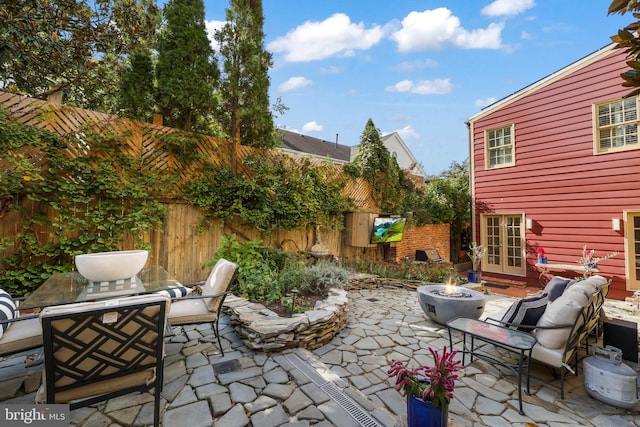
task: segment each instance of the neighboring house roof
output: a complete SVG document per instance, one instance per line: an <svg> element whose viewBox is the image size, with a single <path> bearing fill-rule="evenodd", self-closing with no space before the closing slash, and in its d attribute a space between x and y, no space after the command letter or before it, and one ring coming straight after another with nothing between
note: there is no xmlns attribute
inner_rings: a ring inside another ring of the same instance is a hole
<svg viewBox="0 0 640 427"><path fill-rule="evenodd" d="M323 158L329 158L334 160L339 163L346 163L350 161L350 147L333 142L331 142L316 138L285 130L279 128L278 132L282 135L282 145L281 150L287 152L294 152L294 154L304 153L312 157Z"/></svg>
<svg viewBox="0 0 640 427"><path fill-rule="evenodd" d="M484 108L478 113L470 118L468 122L472 122L517 100L528 94L546 86L569 74L586 66L611 53L617 44L611 43L598 50L541 79L507 96Z"/></svg>
<svg viewBox="0 0 640 427"><path fill-rule="evenodd" d="M393 133L385 135L381 137L383 143L390 153L395 157L398 164L402 169L408 170L411 174L425 177L426 174L422 166L415 157L397 132L393 132Z"/></svg>
<svg viewBox="0 0 640 427"><path fill-rule="evenodd" d="M282 146L279 148L284 152L299 155L303 154L310 157L325 159L331 159L337 163L346 163L354 160L358 151L359 145L352 146L348 146L281 129L278 129L281 135ZM398 164L402 169L407 170L413 175L424 178L426 175L423 168L416 159L397 132L395 132L381 137L382 142L392 155L394 155Z"/></svg>

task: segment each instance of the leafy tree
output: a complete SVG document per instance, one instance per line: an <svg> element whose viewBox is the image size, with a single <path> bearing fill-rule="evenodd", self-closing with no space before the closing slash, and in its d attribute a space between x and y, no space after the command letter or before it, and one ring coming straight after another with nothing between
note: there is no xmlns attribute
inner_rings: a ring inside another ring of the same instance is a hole
<svg viewBox="0 0 640 427"><path fill-rule="evenodd" d="M236 171L237 144L263 148L271 148L277 145L274 129L273 116L270 110L268 93L270 82L268 71L272 64L272 55L264 49L264 34L263 29L264 21L262 0L230 0L230 8L226 9L226 23L222 29L216 32L215 37L219 43L223 66L221 82L221 113L219 119L227 135L234 140L232 156L232 170ZM277 109L282 112L284 107L278 104Z"/></svg>
<svg viewBox="0 0 640 427"><path fill-rule="evenodd" d="M637 88L626 96L634 96L640 94L640 63L637 59L640 54L640 39L637 32L640 28L640 20L630 24L623 29L620 29L617 34L610 38L617 44L616 48L625 49L628 59L627 64L631 69L620 74L624 81L623 86L626 87ZM640 11L640 3L636 0L613 0L608 9L608 14L618 13L622 15L630 11L636 19L640 19L640 14L636 12Z"/></svg>
<svg viewBox="0 0 640 427"><path fill-rule="evenodd" d="M158 59L156 67L157 87L157 105L168 126L207 133L209 121L212 117L216 107L215 93L219 72L214 53L207 36L204 21L204 0L169 0L164 8L164 21L157 42Z"/></svg>
<svg viewBox="0 0 640 427"><path fill-rule="evenodd" d="M122 77L118 97L118 112L131 119L141 121L151 121L155 107L154 92L154 72L151 51L147 49L136 50L131 56L130 66Z"/></svg>
<svg viewBox="0 0 640 427"><path fill-rule="evenodd" d="M451 249L453 254L457 254L462 246L462 237L470 224L470 204L471 200L469 189L469 159L460 163L452 162L449 168L438 177L427 184L424 189L422 196L416 198L412 207L417 222L450 223Z"/></svg>
<svg viewBox="0 0 640 427"><path fill-rule="evenodd" d="M150 45L155 35L155 20L158 11L153 0L103 0L92 2L69 0L46 1L42 0L3 0L0 4L0 83L4 90L43 99L50 93L60 89L64 90L66 103L96 110L110 111L117 91L123 56L141 46Z"/></svg>
<svg viewBox="0 0 640 427"><path fill-rule="evenodd" d="M380 136L380 132L375 126L371 118L369 119L361 136L361 140L357 155L352 164L345 165L345 172L353 176L361 176L369 182L374 189L373 199L382 211L390 213L400 213L407 209L410 200L415 188L412 182L398 165L396 160L384 145Z"/></svg>

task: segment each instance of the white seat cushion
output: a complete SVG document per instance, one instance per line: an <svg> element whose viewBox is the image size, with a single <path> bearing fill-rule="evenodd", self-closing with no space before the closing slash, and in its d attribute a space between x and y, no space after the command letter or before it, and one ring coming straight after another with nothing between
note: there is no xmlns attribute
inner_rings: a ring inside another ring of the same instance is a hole
<svg viewBox="0 0 640 427"><path fill-rule="evenodd" d="M169 316L169 322L173 325L207 322L211 322L217 320L217 313L209 311L207 306L203 299L192 299L188 298L174 301L171 305Z"/></svg>
<svg viewBox="0 0 640 427"><path fill-rule="evenodd" d="M38 317L13 322L0 339L0 355L9 354L23 350L40 346L43 344L42 328Z"/></svg>
<svg viewBox="0 0 640 427"><path fill-rule="evenodd" d="M531 357L533 359L551 366L559 368L563 366L563 349L554 349L545 347L538 342L533 346Z"/></svg>

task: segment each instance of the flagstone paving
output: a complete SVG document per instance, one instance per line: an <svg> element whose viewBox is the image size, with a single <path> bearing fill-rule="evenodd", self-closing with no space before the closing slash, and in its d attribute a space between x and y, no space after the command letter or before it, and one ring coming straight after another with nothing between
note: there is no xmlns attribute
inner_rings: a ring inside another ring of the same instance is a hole
<svg viewBox="0 0 640 427"><path fill-rule="evenodd" d="M328 344L312 352L298 349L266 354L252 351L237 337L224 316L220 323L225 357L221 356L209 324L174 328L175 336L167 338L164 386L162 393L162 426L268 427L273 426L372 426L406 426L406 401L393 387L386 372L392 359L399 359L414 365L431 363L429 347L441 348L449 345L447 331L429 320L420 309L415 290L391 287L349 292L349 325ZM484 361L476 361L465 368L450 406L450 417L457 426L524 426L531 423L540 426L640 426L640 407L630 410L618 409L591 398L584 389L582 371L579 376L568 375L564 400L559 399L558 381L545 368L536 367L533 374L543 379L531 383L531 396L523 394L524 416L518 413L517 389L513 377ZM80 427L109 426L141 426L152 424L152 396L147 393L129 395L70 412L72 424ZM30 351L0 361L0 402L5 403L31 403L34 393L13 397L24 383L27 390L37 387L41 367L25 368L24 360ZM514 298L493 294L488 296L485 315L497 313L510 305ZM606 301L605 311L609 317L625 318L638 322L639 318L626 310L625 303Z"/></svg>

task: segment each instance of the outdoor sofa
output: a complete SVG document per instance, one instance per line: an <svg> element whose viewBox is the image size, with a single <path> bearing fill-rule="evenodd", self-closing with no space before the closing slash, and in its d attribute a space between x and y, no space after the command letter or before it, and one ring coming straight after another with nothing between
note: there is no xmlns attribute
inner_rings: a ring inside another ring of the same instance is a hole
<svg viewBox="0 0 640 427"><path fill-rule="evenodd" d="M579 350L585 346L588 355L589 336L593 335L598 336L600 319L603 304L608 293L611 281L597 275L580 280L573 280L557 276L552 278L541 293L516 301L500 318L488 318L484 321L505 327L521 330L532 334L538 339L530 354L533 361L559 370L561 382L560 389L561 398L564 399L564 380L566 372L578 374Z"/></svg>

